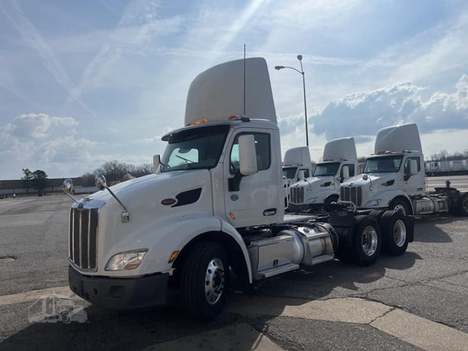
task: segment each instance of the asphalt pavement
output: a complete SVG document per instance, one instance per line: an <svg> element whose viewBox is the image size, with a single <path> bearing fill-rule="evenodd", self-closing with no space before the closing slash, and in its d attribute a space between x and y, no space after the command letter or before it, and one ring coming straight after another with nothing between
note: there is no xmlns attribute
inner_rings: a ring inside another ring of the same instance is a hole
<svg viewBox="0 0 468 351"><path fill-rule="evenodd" d="M61 195L0 200L0 350L95 350L180 350L377 350L468 350L468 219L452 217L417 219L415 241L410 245L407 253L400 257L382 256L374 266L364 268L333 261L304 270L293 272L264 281L252 295L233 294L228 310L214 321L205 324L193 319L182 310L172 307L122 312L102 310L89 305L72 294L67 287L67 225L70 200ZM40 320L37 312L58 305L71 307L76 312L74 322L59 317Z"/></svg>

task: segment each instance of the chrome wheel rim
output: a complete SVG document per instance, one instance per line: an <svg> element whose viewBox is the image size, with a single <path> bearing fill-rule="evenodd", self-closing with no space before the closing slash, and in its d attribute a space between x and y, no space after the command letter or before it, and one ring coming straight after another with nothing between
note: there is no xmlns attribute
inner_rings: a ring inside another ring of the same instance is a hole
<svg viewBox="0 0 468 351"><path fill-rule="evenodd" d="M406 226L403 220L399 219L394 223L393 228L393 236L394 242L396 246L401 247L405 244L406 240L407 233L406 230Z"/></svg>
<svg viewBox="0 0 468 351"><path fill-rule="evenodd" d="M401 204L397 204L394 208L395 211L401 211L403 214L404 215L406 216L406 211L405 207Z"/></svg>
<svg viewBox="0 0 468 351"><path fill-rule="evenodd" d="M206 271L205 280L205 294L207 302L211 305L216 304L221 298L224 291L225 283L224 266L222 260L218 258L213 258L208 264Z"/></svg>
<svg viewBox="0 0 468 351"><path fill-rule="evenodd" d="M377 249L378 243L378 236L376 231L374 227L370 225L366 227L365 227L362 233L361 238L361 244L363 252L368 256L370 256L374 255Z"/></svg>

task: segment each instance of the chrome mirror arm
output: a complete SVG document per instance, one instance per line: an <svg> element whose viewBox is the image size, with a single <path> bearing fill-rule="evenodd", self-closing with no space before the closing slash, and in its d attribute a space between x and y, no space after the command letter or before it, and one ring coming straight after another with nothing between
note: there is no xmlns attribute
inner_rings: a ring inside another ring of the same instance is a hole
<svg viewBox="0 0 468 351"><path fill-rule="evenodd" d="M79 204L79 201L70 194L68 192L64 191L65 195L67 195L74 203Z"/></svg>

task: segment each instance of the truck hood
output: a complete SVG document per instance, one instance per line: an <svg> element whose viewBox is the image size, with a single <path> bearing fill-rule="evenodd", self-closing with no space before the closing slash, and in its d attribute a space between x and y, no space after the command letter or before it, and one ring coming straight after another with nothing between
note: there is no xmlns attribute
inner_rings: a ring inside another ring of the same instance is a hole
<svg viewBox="0 0 468 351"><path fill-rule="evenodd" d="M322 177L312 177L308 178L303 182L307 185L311 187L315 187L320 186L326 183L330 182L334 182L334 177L332 176L324 176Z"/></svg>
<svg viewBox="0 0 468 351"><path fill-rule="evenodd" d="M99 230L97 246L101 260L98 264L101 270L113 254L132 249L147 248L147 243L139 241L140 239L151 233L157 234L156 228L166 226L188 217L197 217L209 216L213 214L213 210L211 198L211 178L209 170L203 170L177 171L158 174L153 174L127 181L111 187L111 189L127 208L129 215L129 222L122 221L122 214L123 210L115 199L111 196L107 190L101 190L82 200L83 207L94 207L99 203Z"/></svg>
<svg viewBox="0 0 468 351"><path fill-rule="evenodd" d="M129 180L110 187L110 188L123 203L128 207L137 200L140 204L146 199L151 199L151 202L159 202L164 199L169 198L174 198L179 193L185 190L190 190L199 187L203 187L209 179L209 170L193 170L191 171L180 171L168 172L157 174L153 174ZM115 201L107 190L101 190L89 196L89 200L98 200L106 202Z"/></svg>
<svg viewBox="0 0 468 351"><path fill-rule="evenodd" d="M395 180L397 175L393 173L376 173L374 174L363 174L350 178L341 184L344 186L364 186L372 184L376 184L380 185L388 181Z"/></svg>

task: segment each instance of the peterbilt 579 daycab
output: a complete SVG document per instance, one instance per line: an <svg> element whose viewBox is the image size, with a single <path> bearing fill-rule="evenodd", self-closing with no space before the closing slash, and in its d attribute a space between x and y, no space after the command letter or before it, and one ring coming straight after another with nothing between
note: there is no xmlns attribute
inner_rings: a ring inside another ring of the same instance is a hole
<svg viewBox="0 0 468 351"><path fill-rule="evenodd" d="M329 216L284 216L284 190L282 183L280 139L266 62L262 57L229 62L213 67L197 76L191 85L188 94L184 127L169 133L162 138L168 144L162 157L155 157L156 173L108 187L103 178L98 178L98 185L102 190L76 202L70 212L69 251L69 285L74 292L95 305L114 308L132 308L166 303L173 296L199 317L211 318L221 311L226 301L228 288L234 284L240 287L250 287L256 282L276 275L338 258L366 265L373 263L383 249L394 255L402 254L413 237L413 221L399 212L357 211L346 205L331 205Z"/></svg>
<svg viewBox="0 0 468 351"><path fill-rule="evenodd" d="M350 137L331 140L325 145L323 155L322 162L317 163L312 177L307 178L303 178L289 187L289 210L298 210L317 209L334 202L338 201L340 192L340 184L350 177L354 176L357 171L357 156L354 138Z"/></svg>
<svg viewBox="0 0 468 351"><path fill-rule="evenodd" d="M340 196L341 201L350 201L362 209L397 209L406 214L423 215L446 213L468 215L468 194L451 187L449 182L446 187L436 188L435 191L426 192L424 160L417 124L405 124L384 128L378 132L375 143L375 153L366 160L363 174L349 179L341 185Z"/></svg>

